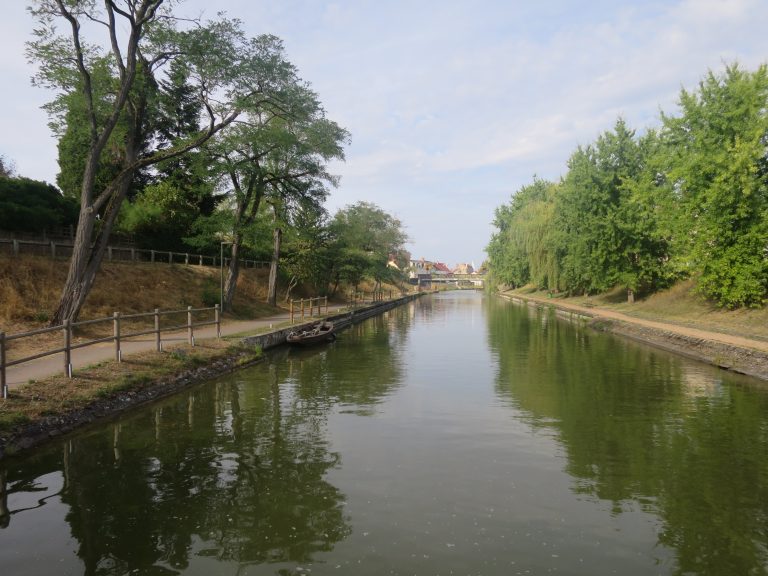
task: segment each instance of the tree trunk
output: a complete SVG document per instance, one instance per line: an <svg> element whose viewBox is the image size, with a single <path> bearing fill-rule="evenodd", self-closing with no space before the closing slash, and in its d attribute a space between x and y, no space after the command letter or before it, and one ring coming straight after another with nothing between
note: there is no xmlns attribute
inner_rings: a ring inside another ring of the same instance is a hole
<svg viewBox="0 0 768 576"><path fill-rule="evenodd" d="M67 277L58 306L50 321L51 326L62 325L65 319L76 320L92 287L108 245L109 239L122 203L132 182L132 174L126 174L115 186L111 199L100 222L100 226L92 244L91 237L97 220L95 211L89 206L81 207L80 215Z"/></svg>
<svg viewBox="0 0 768 576"><path fill-rule="evenodd" d="M239 252L242 240L241 234L236 233L233 240L231 254L231 258L228 267L224 287L224 299L222 305L223 311L231 311L234 297L239 276Z"/></svg>
<svg viewBox="0 0 768 576"><path fill-rule="evenodd" d="M282 232L280 227L276 226L273 231L273 253L271 261L269 278L268 297L267 301L271 306L276 306L277 298L277 280Z"/></svg>
<svg viewBox="0 0 768 576"><path fill-rule="evenodd" d="M298 279L294 274L290 279L286 292L286 293L284 300L285 304L289 301L291 294L292 290L296 287L298 283Z"/></svg>

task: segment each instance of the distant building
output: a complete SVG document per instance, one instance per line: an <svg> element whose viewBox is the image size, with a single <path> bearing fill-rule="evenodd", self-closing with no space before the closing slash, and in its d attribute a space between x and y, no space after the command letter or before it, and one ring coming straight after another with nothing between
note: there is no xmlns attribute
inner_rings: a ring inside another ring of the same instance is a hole
<svg viewBox="0 0 768 576"><path fill-rule="evenodd" d="M474 268L472 264L466 263L462 263L457 265L453 272L455 274L459 274L466 275L474 273Z"/></svg>
<svg viewBox="0 0 768 576"><path fill-rule="evenodd" d="M432 280L432 275L435 270L435 263L425 260L423 257L418 260L410 260L408 269L409 281L412 284L422 287L427 287L431 286Z"/></svg>

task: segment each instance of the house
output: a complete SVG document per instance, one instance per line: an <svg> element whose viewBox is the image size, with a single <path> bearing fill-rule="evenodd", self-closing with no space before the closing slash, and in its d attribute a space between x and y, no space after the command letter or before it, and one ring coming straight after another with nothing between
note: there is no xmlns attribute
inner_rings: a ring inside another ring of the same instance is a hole
<svg viewBox="0 0 768 576"><path fill-rule="evenodd" d="M462 263L457 265L457 267L453 271L454 274L467 275L474 273L474 268L472 264L466 263Z"/></svg>

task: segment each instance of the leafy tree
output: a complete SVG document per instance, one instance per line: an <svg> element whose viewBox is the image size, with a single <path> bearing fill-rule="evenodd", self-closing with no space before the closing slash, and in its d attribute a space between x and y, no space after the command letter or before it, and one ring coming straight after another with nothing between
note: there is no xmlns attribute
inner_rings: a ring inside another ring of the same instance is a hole
<svg viewBox="0 0 768 576"><path fill-rule="evenodd" d="M331 229L336 238L337 261L336 266L336 279L348 282L356 289L363 278L368 277L375 281L377 290L383 281L397 280L398 272L388 265L389 256L403 250L403 245L408 239L400 221L374 204L361 201L337 212L331 225Z"/></svg>
<svg viewBox="0 0 768 576"><path fill-rule="evenodd" d="M277 278L283 228L282 224L290 222L294 213L302 211L318 211L328 192L328 186L337 186L338 178L327 172L326 163L331 160L344 158L343 145L349 138L348 132L323 116L322 111L318 110L303 122L291 122L289 129L290 138L284 147L274 149L266 159L273 173L280 176L271 182L267 200L273 209L275 225L273 229L273 253L271 262L268 291L268 302L276 305Z"/></svg>
<svg viewBox="0 0 768 576"><path fill-rule="evenodd" d="M644 219L630 200L631 185L639 176L646 160L645 151L623 120L619 118L613 130L604 132L593 145L578 148L569 161L569 170L556 201L555 218L559 233L565 284L569 289L580 293L605 291L618 284L626 286L630 300L634 292L645 285L646 274L642 266L661 256L656 253L664 248L653 243L652 230L643 228Z"/></svg>
<svg viewBox="0 0 768 576"><path fill-rule="evenodd" d="M553 238L554 231L553 224L554 198L557 191L557 185L534 177L533 184L524 186L514 194L510 202L497 208L494 224L499 231L493 235L487 249L494 282L499 282L515 287L531 282L543 287L554 289L558 288L559 274L559 265L556 245Z"/></svg>
<svg viewBox="0 0 768 576"><path fill-rule="evenodd" d="M214 182L209 173L205 156L200 151L192 150L183 155L160 162L155 166L156 172L151 178L145 178L141 192L126 208L120 220L120 227L135 234L140 245L151 247L159 246L171 250L186 250L189 245L185 240L195 222L200 216L207 217L212 214L219 200L214 193ZM180 60L173 60L170 66L168 78L159 81L152 130L152 136L157 150L168 150L178 143L193 137L199 130L202 111L202 104L190 82L189 72ZM201 248L207 251L217 248L214 243Z"/></svg>
<svg viewBox="0 0 768 576"><path fill-rule="evenodd" d="M257 110L272 99L281 86L295 77L294 68L284 60L281 41L271 35L249 40L245 37L238 22L225 19L194 25L183 31L176 28L173 14L162 0L105 0L102 9L94 1L36 0L31 11L38 21L35 40L29 44L29 57L40 65L35 81L57 91L60 99L79 91L84 103L83 124L88 127L88 141L80 193L80 212L73 254L59 305L52 317L52 324L76 317L91 288L121 206L129 191L136 171L183 154L197 147L232 123L245 110ZM152 87L173 59L183 63L208 114L207 123L195 135L158 152L142 155L148 123L148 108ZM116 138L119 142L120 170L104 187L97 180L104 152ZM86 29L104 32L103 44L109 47L109 53L103 53L96 43L87 43L82 35ZM106 62L109 66L111 89L103 92L95 70ZM55 25L62 20L68 26L68 35L59 34ZM59 114L67 106L57 106Z"/></svg>
<svg viewBox="0 0 768 576"><path fill-rule="evenodd" d="M271 212L272 250L268 302L276 305L277 270L283 231L294 210L309 203L319 206L327 194L326 184L335 185L337 180L325 170L327 161L336 158L343 158L343 145L349 137L346 131L326 118L315 93L302 83L296 81L282 93L279 105L265 107L206 146L214 168L230 199L232 219L222 232L232 244L232 252L224 287L224 309L230 309L238 279L240 254L247 236L252 235L266 200Z"/></svg>
<svg viewBox="0 0 768 576"><path fill-rule="evenodd" d="M291 290L299 283L307 285L317 293L321 295L326 295L331 279L331 274L333 267L332 237L329 225L327 212L323 209L308 203L293 213L293 225L287 228L284 238L285 246L283 260L283 266L289 278L286 300L290 298Z"/></svg>
<svg viewBox="0 0 768 576"><path fill-rule="evenodd" d="M8 231L31 232L41 232L76 224L78 208L76 201L70 198L65 198L53 185L25 178L13 178L0 176L0 229Z"/></svg>
<svg viewBox="0 0 768 576"><path fill-rule="evenodd" d="M768 68L764 65L751 74L732 64L720 76L710 71L695 92L682 91L679 102L680 116L663 116L663 136L667 139L671 156L668 175L679 205L679 236L687 240L686 252L696 270L700 270L699 287L704 295L727 307L761 306L768 295L768 159L765 154L768 141Z"/></svg>

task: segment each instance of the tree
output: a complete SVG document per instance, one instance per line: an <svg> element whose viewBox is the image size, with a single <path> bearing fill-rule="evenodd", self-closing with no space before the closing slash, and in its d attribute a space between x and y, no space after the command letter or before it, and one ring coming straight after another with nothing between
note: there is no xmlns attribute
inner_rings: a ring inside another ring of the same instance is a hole
<svg viewBox="0 0 768 576"><path fill-rule="evenodd" d="M288 228L284 237L285 246L283 261L283 265L289 277L285 300L289 300L292 289L299 283L307 285L317 293L321 295L326 295L331 279L331 274L333 267L333 255L331 247L333 240L329 226L328 215L325 209L308 203L293 213L293 225Z"/></svg>
<svg viewBox="0 0 768 576"><path fill-rule="evenodd" d="M44 182L36 181L26 178L12 178L0 176L0 229L7 231L34 232L39 233L57 228L74 225L77 219L78 207L76 201L70 198L66 198L53 186Z"/></svg>
<svg viewBox="0 0 768 576"><path fill-rule="evenodd" d="M394 280L397 272L388 265L390 255L400 252L408 238L399 220L372 203L362 201L338 211L334 217L331 227L336 239L337 260L336 265L336 277L349 283L356 289L364 277L371 277L375 282L375 289L379 288L382 281Z"/></svg>
<svg viewBox="0 0 768 576"><path fill-rule="evenodd" d="M230 124L246 109L258 109L273 98L286 79L293 80L294 68L284 59L281 42L273 36L246 39L237 21L224 19L204 24L195 22L186 30L177 29L171 10L163 6L163 0L106 0L102 9L93 1L55 0L36 0L31 11L40 24L35 31L37 39L29 44L29 57L40 65L35 81L59 92L59 100L78 92L84 104L82 122L89 130L80 193L80 214L68 274L57 309L52 316L52 325L76 318L92 286L121 206L129 190L136 171L183 154L197 147ZM170 148L141 156L147 130L149 94L157 79L173 59L182 62L194 82L196 93L207 112L207 124L191 137L176 143ZM99 187L97 180L104 152L111 143L117 144L121 170L104 185ZM96 69L106 63L110 66L111 90L102 92ZM97 44L85 42L84 30L104 33L102 40L110 49L104 54ZM68 35L59 35L55 24L62 19L68 26ZM61 105L52 107L54 114L67 108Z"/></svg>
<svg viewBox="0 0 768 576"><path fill-rule="evenodd" d="M270 185L271 194L266 199L273 209L275 225L273 229L273 252L270 269L268 292L268 302L275 306L277 295L277 279L283 228L281 224L290 222L295 212L319 210L328 193L328 186L337 186L338 178L327 172L326 163L331 160L344 158L343 145L349 138L348 132L323 116L322 111L319 110L304 122L291 123L289 130L290 136L288 145L273 150L267 159L269 167L278 177Z"/></svg>
<svg viewBox="0 0 768 576"><path fill-rule="evenodd" d="M642 232L637 225L641 222L633 209L629 207L630 183L637 179L645 161L643 151L635 137L635 132L627 127L623 120L619 119L612 130L601 134L593 146L579 147L569 160L569 168L555 206L555 220L560 236L564 280L569 289L580 293L605 291L618 284L624 284L630 300L637 289L638 265L641 261Z"/></svg>
<svg viewBox="0 0 768 576"><path fill-rule="evenodd" d="M663 116L663 137L667 140L670 156L667 176L678 203L679 237L686 240L685 250L695 268L700 271L699 287L703 294L725 307L761 306L768 296L768 159L766 153L768 138L768 68L764 65L751 74L733 64L720 75L710 72L694 92L682 91L679 102L680 116Z"/></svg>
<svg viewBox="0 0 768 576"><path fill-rule="evenodd" d="M221 182L227 183L226 192L230 197L232 220L227 226L226 236L232 244L232 253L224 286L224 310L231 308L239 273L239 256L246 236L256 224L265 199L272 211L273 245L268 300L272 305L276 304L277 271L283 227L297 206L311 202L319 205L327 195L326 184L335 185L337 180L326 171L326 162L335 158L343 159L343 145L348 139L348 132L326 118L315 93L305 85L297 81L285 91L279 106L265 107L212 142L207 148Z"/></svg>
<svg viewBox="0 0 768 576"><path fill-rule="evenodd" d="M555 232L553 220L555 195L557 191L557 185L535 177L533 183L522 187L514 194L510 202L496 209L494 225L498 230L492 237L487 250L494 282L499 282L515 287L532 282L541 287L555 289L559 287L559 264L556 244L553 239Z"/></svg>

